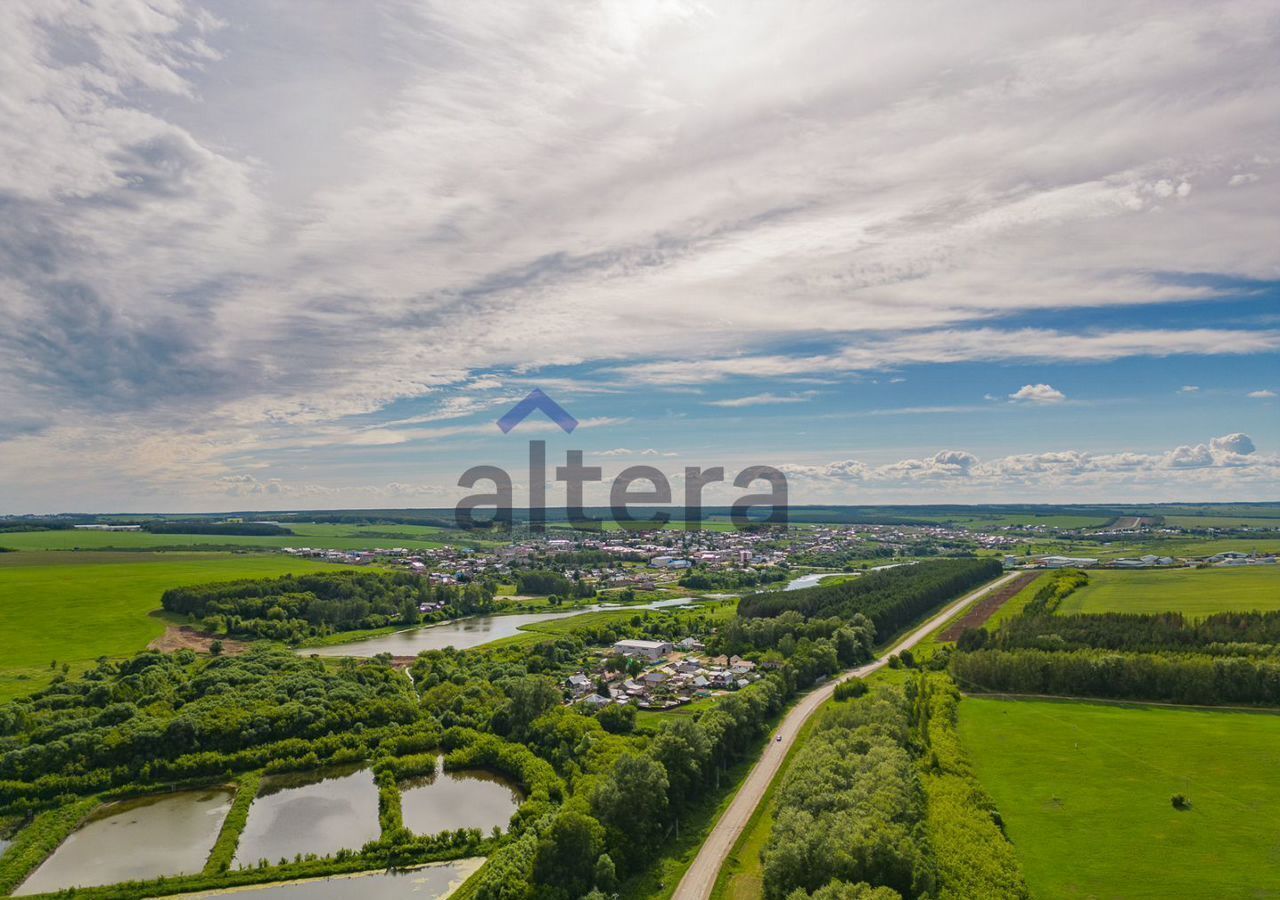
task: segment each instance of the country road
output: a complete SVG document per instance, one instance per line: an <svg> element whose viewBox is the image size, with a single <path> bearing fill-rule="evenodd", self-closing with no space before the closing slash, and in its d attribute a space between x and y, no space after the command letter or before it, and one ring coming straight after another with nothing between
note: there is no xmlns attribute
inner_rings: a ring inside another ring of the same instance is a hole
<svg viewBox="0 0 1280 900"><path fill-rule="evenodd" d="M710 895L721 867L781 766L801 727L820 706L831 697L837 684L851 677L865 677L885 666L891 657L915 646L931 633L979 598L1017 576L1015 572L1005 575L958 599L895 644L881 657L860 667L846 672L803 697L781 722L776 733L781 735L781 741L771 740L766 746L760 759L752 769L729 807L713 828L673 895L673 900L706 900Z"/></svg>

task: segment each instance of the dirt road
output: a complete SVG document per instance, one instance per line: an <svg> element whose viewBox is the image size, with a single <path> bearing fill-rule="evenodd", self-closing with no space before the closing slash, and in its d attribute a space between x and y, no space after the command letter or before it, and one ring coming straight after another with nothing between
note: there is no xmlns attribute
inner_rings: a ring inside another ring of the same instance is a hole
<svg viewBox="0 0 1280 900"><path fill-rule="evenodd" d="M757 764L752 769L728 809L716 824L674 893L673 900L706 900L710 895L720 869L779 769L800 728L819 707L830 698L837 683L852 677L864 677L887 665L889 658L916 645L974 601L1016 577L1017 573L1009 573L955 601L897 643L883 657L845 673L803 697L782 721L776 734L781 736L781 741L770 740Z"/></svg>

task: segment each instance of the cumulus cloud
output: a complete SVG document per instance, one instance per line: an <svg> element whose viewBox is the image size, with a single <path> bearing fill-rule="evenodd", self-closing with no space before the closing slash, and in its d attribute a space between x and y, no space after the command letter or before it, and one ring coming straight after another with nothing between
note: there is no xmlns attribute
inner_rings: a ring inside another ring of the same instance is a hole
<svg viewBox="0 0 1280 900"><path fill-rule="evenodd" d="M1025 385L1017 391L1009 395L1010 400L1042 404L1049 403L1057 403L1066 399L1065 394L1049 385L1041 383L1041 384L1029 384Z"/></svg>
<svg viewBox="0 0 1280 900"><path fill-rule="evenodd" d="M1256 452L1256 448L1249 435L1237 432L1211 439L1210 446L1212 450L1243 455L1248 455Z"/></svg>
<svg viewBox="0 0 1280 900"><path fill-rule="evenodd" d="M1277 396L1277 392L1267 389L1260 389L1248 393L1248 397L1256 399L1271 399Z"/></svg>
<svg viewBox="0 0 1280 900"><path fill-rule="evenodd" d="M1239 432L1213 438L1207 444L1181 445L1162 453L1091 453L1075 449L1011 455L983 460L966 451L944 450L929 457L904 459L876 466L851 459L820 465L791 464L782 468L790 478L886 484L939 479L960 479L1002 489L1024 484L1052 485L1112 485L1161 478L1170 470L1214 470L1231 478L1270 477L1280 473L1280 456L1258 454L1250 436Z"/></svg>

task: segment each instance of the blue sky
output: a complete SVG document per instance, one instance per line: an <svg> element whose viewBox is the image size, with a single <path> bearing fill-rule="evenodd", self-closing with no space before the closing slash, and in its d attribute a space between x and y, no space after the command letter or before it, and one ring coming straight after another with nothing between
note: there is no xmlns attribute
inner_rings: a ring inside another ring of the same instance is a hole
<svg viewBox="0 0 1280 900"><path fill-rule="evenodd" d="M0 314L0 512L451 505L460 471L480 461L520 468L528 436L547 438L553 458L577 447L608 474L642 462L678 475L684 465L773 465L788 473L794 501L822 503L1280 499L1280 70L1280 14L1270 2L1140 2L1084 11L1060 5L777 3L437 3L426 0L250 2L11 0L0 13L8 44L0 74ZM568 438L532 422L504 437L493 421L535 385L562 402L584 425Z"/></svg>

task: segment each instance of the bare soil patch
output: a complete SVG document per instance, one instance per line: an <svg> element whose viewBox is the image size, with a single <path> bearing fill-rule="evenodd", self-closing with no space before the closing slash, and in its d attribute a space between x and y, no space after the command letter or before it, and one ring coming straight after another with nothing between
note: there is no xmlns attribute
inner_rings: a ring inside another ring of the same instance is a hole
<svg viewBox="0 0 1280 900"><path fill-rule="evenodd" d="M955 621L938 638L943 641L956 641L965 630L979 628L1006 602L1017 594L1043 572L1032 571L1022 573L995 591L990 592L976 603L965 616Z"/></svg>
<svg viewBox="0 0 1280 900"><path fill-rule="evenodd" d="M181 626L169 624L163 635L150 642L149 649L165 652L173 652L184 649L188 649L202 653L208 653L212 641L219 640L217 636L202 632L190 626ZM236 655L244 652L249 647L245 642L222 638L222 654L227 655Z"/></svg>

